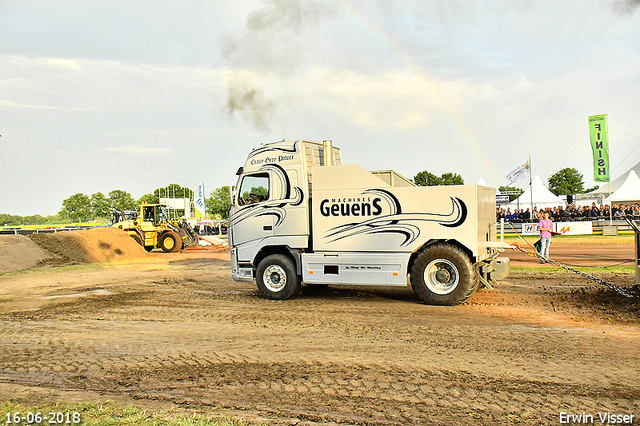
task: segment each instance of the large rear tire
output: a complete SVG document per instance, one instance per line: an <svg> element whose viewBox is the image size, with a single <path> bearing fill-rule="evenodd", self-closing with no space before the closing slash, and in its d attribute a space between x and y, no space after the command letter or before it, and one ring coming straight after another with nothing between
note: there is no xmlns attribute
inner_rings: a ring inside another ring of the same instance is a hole
<svg viewBox="0 0 640 426"><path fill-rule="evenodd" d="M423 302L427 304L440 305L453 305L465 302L476 292L479 280L477 270L465 252L457 246L446 243L438 243L427 247L420 253L411 270L411 285Z"/></svg>
<svg viewBox="0 0 640 426"><path fill-rule="evenodd" d="M257 286L261 294L268 299L285 300L295 295L300 291L301 285L301 281L296 272L295 266L290 258L284 255L279 254L275 254L266 257L259 263L256 273L256 280Z"/></svg>
<svg viewBox="0 0 640 426"><path fill-rule="evenodd" d="M162 234L160 238L159 244L161 249L166 253L172 253L178 251L182 249L182 239L179 234L173 231L169 231Z"/></svg>

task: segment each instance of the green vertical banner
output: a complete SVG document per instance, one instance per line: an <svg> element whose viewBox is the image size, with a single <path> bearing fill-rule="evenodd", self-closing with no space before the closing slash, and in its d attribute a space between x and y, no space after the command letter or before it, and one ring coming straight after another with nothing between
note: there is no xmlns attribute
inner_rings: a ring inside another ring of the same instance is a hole
<svg viewBox="0 0 640 426"><path fill-rule="evenodd" d="M607 114L599 115L589 116L589 125L591 146L592 146L594 170L594 182L610 182L609 148L608 147L608 133Z"/></svg>

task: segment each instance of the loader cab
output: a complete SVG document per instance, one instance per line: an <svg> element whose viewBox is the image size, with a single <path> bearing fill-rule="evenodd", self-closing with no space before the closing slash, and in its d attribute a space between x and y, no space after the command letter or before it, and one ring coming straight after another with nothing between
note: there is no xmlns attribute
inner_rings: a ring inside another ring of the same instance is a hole
<svg viewBox="0 0 640 426"><path fill-rule="evenodd" d="M111 217L111 221L112 225L125 221L135 221L139 215L136 211L128 210L120 210L122 211L113 210L110 215Z"/></svg>
<svg viewBox="0 0 640 426"><path fill-rule="evenodd" d="M142 221L147 222L153 223L154 226L158 226L162 223L168 221L167 207L163 205L153 204L141 205L141 215Z"/></svg>

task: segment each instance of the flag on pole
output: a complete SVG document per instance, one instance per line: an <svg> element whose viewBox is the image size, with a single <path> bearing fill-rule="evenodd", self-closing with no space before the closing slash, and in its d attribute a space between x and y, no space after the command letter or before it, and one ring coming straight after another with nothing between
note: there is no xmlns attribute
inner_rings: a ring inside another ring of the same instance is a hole
<svg viewBox="0 0 640 426"><path fill-rule="evenodd" d="M206 217L205 197L204 194L204 182L197 186L194 190L194 207L197 213L199 213L202 217Z"/></svg>
<svg viewBox="0 0 640 426"><path fill-rule="evenodd" d="M515 168L506 175L507 180L509 185L521 179L530 178L531 175L530 170L530 161L528 157L517 167Z"/></svg>
<svg viewBox="0 0 640 426"><path fill-rule="evenodd" d="M589 121L590 137L593 155L594 179L595 182L610 182L609 154L608 141L608 133L607 114L601 115L589 116Z"/></svg>

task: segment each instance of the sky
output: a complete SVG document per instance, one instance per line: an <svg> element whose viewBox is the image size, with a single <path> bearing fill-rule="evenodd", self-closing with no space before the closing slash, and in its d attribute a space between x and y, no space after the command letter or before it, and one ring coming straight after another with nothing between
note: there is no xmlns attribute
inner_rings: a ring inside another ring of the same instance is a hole
<svg viewBox="0 0 640 426"><path fill-rule="evenodd" d="M204 181L207 195L220 186L236 184L236 173L253 147L283 139L330 140L341 149L345 164L358 164L370 170L392 169L409 178L424 170L439 175L449 172L459 173L467 184L507 185L506 174L531 155L531 171L546 183L551 174L570 166L583 174L586 188L595 186L588 123L589 115L608 114L612 178L618 177L640 161L640 0L236 0L232 2L196 0L20 0L0 0L0 213L55 215L70 195L125 190L136 198L173 183L192 188ZM528 180L514 183L524 189Z"/></svg>

